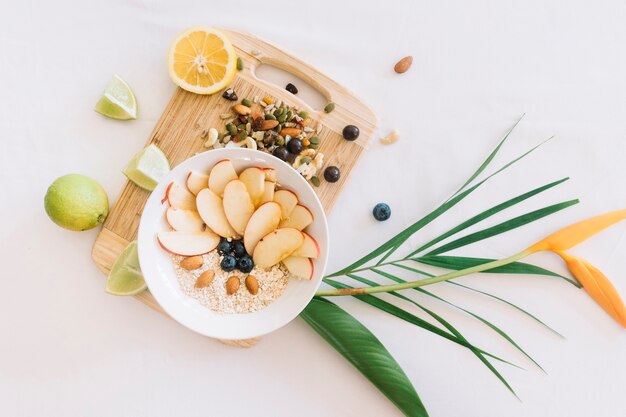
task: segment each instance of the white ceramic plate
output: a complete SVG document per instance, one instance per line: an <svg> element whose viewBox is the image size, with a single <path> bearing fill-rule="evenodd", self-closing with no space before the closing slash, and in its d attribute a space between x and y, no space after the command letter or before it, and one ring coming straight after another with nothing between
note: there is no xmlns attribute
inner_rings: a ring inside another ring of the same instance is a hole
<svg viewBox="0 0 626 417"><path fill-rule="evenodd" d="M181 324L203 335L221 339L245 339L264 335L286 325L300 313L310 301L319 286L326 267L328 254L328 228L324 210L317 196L307 181L290 166L282 161L266 153L242 148L224 148L205 152L188 159L177 166L160 182L150 196L144 208L138 233L138 246L140 265L150 291L166 312ZM316 239L320 246L320 256L314 262L314 275L311 281L290 279L287 289L280 297L268 306L256 312L237 314L219 314L203 306L199 302L183 293L180 289L170 255L159 244L156 237L158 232L170 229L165 220L166 203L161 204L167 185L173 181L184 187L187 174L192 170L208 173L213 165L222 159L231 159L235 168L239 172L249 166L271 167L276 169L278 181L282 187L296 192L301 203L310 209L314 216L314 222L307 228L307 232Z"/></svg>

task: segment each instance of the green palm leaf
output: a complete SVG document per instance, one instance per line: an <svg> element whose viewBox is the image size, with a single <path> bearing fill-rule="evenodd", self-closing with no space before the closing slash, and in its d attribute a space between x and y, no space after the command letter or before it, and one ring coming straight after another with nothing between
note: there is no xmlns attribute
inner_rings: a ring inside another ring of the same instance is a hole
<svg viewBox="0 0 626 417"><path fill-rule="evenodd" d="M427 255L436 255L450 251L506 232L530 223L579 203L579 199L574 199L542 208L519 216L491 227L482 230L457 239L446 244L427 253Z"/></svg>
<svg viewBox="0 0 626 417"><path fill-rule="evenodd" d="M383 393L400 410L408 417L428 417L428 414L412 384L402 369L380 341L369 330L353 317L335 304L320 298L314 298L300 315L303 319L335 349L351 363Z"/></svg>

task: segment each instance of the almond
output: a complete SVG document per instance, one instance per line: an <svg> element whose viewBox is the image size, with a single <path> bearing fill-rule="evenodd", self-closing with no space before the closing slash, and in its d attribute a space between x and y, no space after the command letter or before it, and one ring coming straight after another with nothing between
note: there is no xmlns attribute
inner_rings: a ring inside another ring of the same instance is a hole
<svg viewBox="0 0 626 417"><path fill-rule="evenodd" d="M194 270L199 268L203 265L204 261L203 262L203 257L199 255L195 256L193 256L184 258L180 263L180 267L187 270Z"/></svg>
<svg viewBox="0 0 626 417"><path fill-rule="evenodd" d="M251 109L248 107L242 104L237 104L233 106L233 111L238 114L243 116L248 115L251 113Z"/></svg>
<svg viewBox="0 0 626 417"><path fill-rule="evenodd" d="M237 292L240 286L240 282L239 278L235 276L232 276L227 280L226 285L226 291L228 295L231 295Z"/></svg>
<svg viewBox="0 0 626 417"><path fill-rule="evenodd" d="M195 284L195 288L204 288L206 287L213 281L214 277L214 272L211 270L206 270L198 277Z"/></svg>
<svg viewBox="0 0 626 417"><path fill-rule="evenodd" d="M396 63L394 67L395 72L400 74L404 73L409 70L412 64L413 60L412 56L406 56Z"/></svg>
<svg viewBox="0 0 626 417"><path fill-rule="evenodd" d="M256 295L258 292L258 281L255 276L251 275L250 275L246 278L245 283L246 287L251 294Z"/></svg>
<svg viewBox="0 0 626 417"><path fill-rule="evenodd" d="M258 130L265 131L270 130L276 127L280 123L276 120L264 120L259 123L257 131Z"/></svg>
<svg viewBox="0 0 626 417"><path fill-rule="evenodd" d="M283 128L280 133L281 136L286 137L287 135L291 137L291 138L299 136L301 134L301 130L296 128L286 127L287 128Z"/></svg>

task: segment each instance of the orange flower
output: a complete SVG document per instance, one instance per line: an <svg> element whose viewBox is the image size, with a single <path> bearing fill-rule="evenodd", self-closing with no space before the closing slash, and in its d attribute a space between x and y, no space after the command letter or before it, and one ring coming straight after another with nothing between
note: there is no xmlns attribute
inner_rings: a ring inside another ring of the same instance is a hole
<svg viewBox="0 0 626 417"><path fill-rule="evenodd" d="M546 250L552 251L560 256L566 263L569 270L580 283L587 293L612 317L626 329L626 308L618 292L606 276L599 270L584 259L567 254L564 250L570 249L599 232L626 218L626 209L611 212L582 221L566 227L552 234L528 248L526 252L531 253Z"/></svg>

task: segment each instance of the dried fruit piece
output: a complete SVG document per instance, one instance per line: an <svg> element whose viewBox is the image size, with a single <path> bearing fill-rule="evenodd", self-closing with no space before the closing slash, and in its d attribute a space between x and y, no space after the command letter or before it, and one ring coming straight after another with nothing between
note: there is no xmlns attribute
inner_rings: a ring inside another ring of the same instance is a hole
<svg viewBox="0 0 626 417"><path fill-rule="evenodd" d="M238 97L236 93L233 88L227 88L222 95L222 97L228 100L233 101L237 101L238 99Z"/></svg>
<svg viewBox="0 0 626 417"><path fill-rule="evenodd" d="M242 104L237 104L233 106L233 111L238 114L243 116L248 115L251 113L251 109L248 107Z"/></svg>
<svg viewBox="0 0 626 417"><path fill-rule="evenodd" d="M400 60L395 64L394 69L395 72L400 74L404 73L409 70L411 66L413 61L413 57L411 56L406 56Z"/></svg>
<svg viewBox="0 0 626 417"><path fill-rule="evenodd" d="M239 278L235 276L232 276L227 280L226 285L226 291L228 295L230 295L235 294L238 290L240 286L240 282Z"/></svg>
<svg viewBox="0 0 626 417"><path fill-rule="evenodd" d="M184 258L180 263L180 267L187 270L194 270L199 268L204 264L203 257L200 255L196 256L193 256Z"/></svg>
<svg viewBox="0 0 626 417"><path fill-rule="evenodd" d="M255 276L251 275L250 275L246 278L245 283L246 287L251 294L256 295L258 292L258 288L259 286L258 281Z"/></svg>
<svg viewBox="0 0 626 417"><path fill-rule="evenodd" d="M297 90L296 86L291 83L288 83L285 88L286 90L295 95L298 93L298 88Z"/></svg>
<svg viewBox="0 0 626 417"><path fill-rule="evenodd" d="M206 287L213 281L214 277L214 271L210 270L206 270L198 277L194 286L196 288L204 288Z"/></svg>

